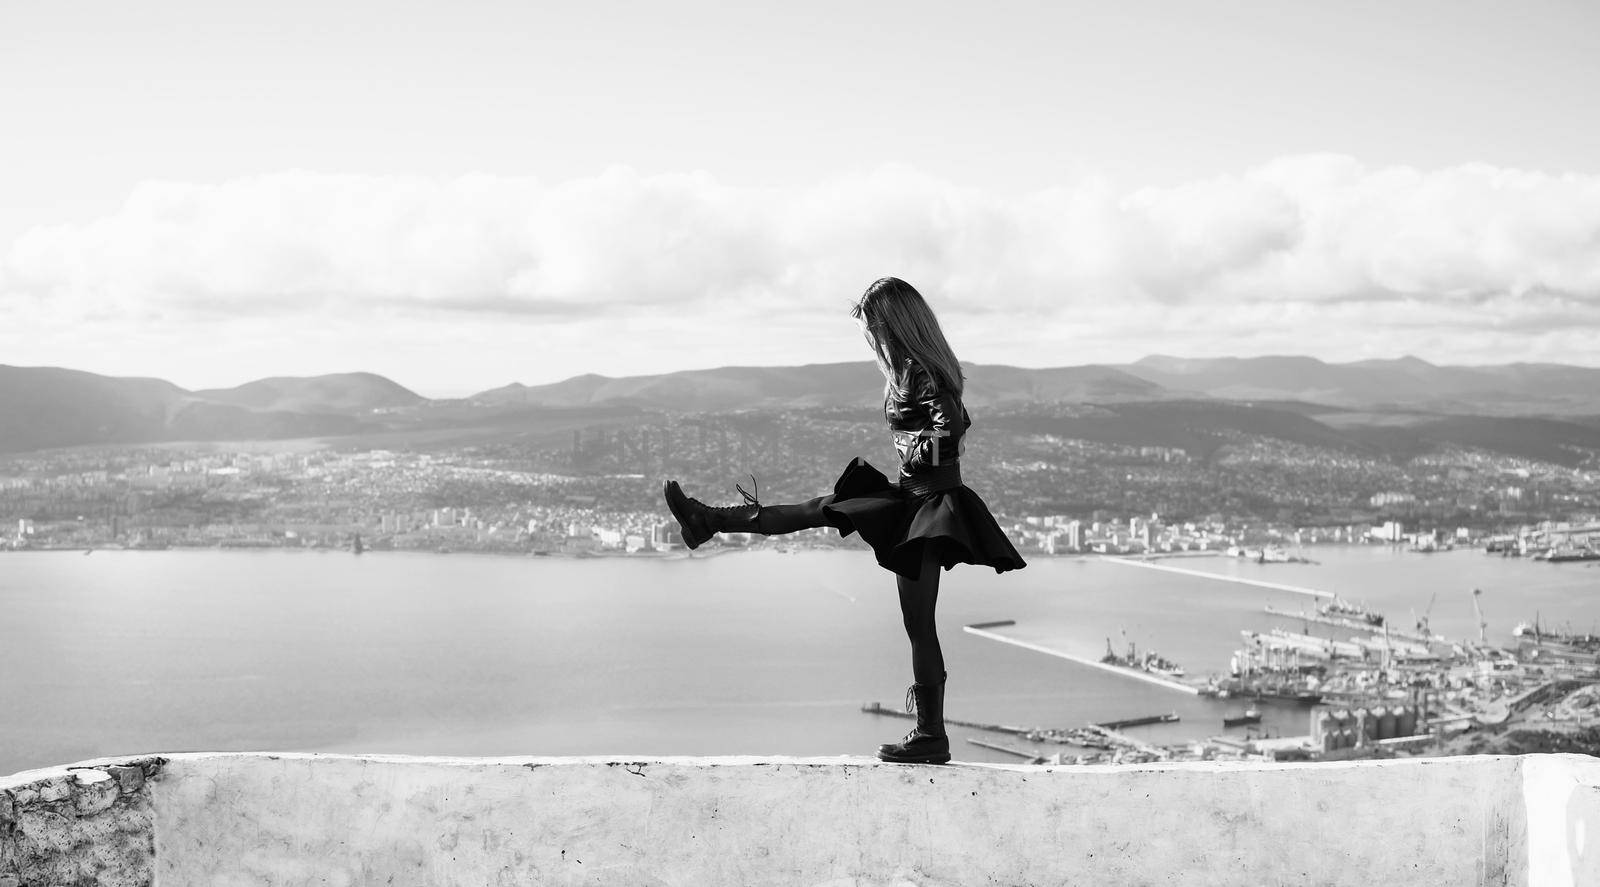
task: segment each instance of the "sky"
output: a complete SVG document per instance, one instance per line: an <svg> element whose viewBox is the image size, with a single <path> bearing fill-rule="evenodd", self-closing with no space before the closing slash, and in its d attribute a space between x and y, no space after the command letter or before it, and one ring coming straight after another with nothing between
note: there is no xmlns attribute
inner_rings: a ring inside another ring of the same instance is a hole
<svg viewBox="0 0 1600 887"><path fill-rule="evenodd" d="M1600 5L1586 2L1354 2L759 3L301 2L0 2L0 363L165 378L189 388L231 386L264 376L371 370L433 397L593 373L617 376L726 365L785 365L870 359L847 308L873 279L894 274L923 291L963 361L1035 366L1130 362L1151 353L1197 356L1305 354L1333 361L1413 355L1439 363L1600 362L1600 174Z"/></svg>

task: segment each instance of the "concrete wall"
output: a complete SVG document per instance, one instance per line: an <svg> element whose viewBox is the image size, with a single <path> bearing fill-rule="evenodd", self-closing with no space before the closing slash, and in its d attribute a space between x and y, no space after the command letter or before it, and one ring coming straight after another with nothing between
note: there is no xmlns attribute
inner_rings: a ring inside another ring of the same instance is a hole
<svg viewBox="0 0 1600 887"><path fill-rule="evenodd" d="M997 765L905 766L854 758L458 759L310 755L172 754L147 789L154 826L154 884L364 884L747 885L1303 884L1600 885L1600 762L1579 756L1468 757L1318 764L1190 764L1056 768Z"/></svg>
<svg viewBox="0 0 1600 887"><path fill-rule="evenodd" d="M148 780L160 771L161 758L143 759L30 772L0 779L0 887L94 884L109 887L141 887L152 883L154 868L154 828Z"/></svg>
<svg viewBox="0 0 1600 887"><path fill-rule="evenodd" d="M1592 887L1600 884L1600 760L1583 755L1529 755L1522 757L1524 799L1529 831L1530 884L1539 887Z"/></svg>

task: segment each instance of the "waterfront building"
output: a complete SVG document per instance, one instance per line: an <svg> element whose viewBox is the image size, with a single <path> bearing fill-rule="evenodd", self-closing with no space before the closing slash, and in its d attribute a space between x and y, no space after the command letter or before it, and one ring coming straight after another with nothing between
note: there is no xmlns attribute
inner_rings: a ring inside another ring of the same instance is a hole
<svg viewBox="0 0 1600 887"><path fill-rule="evenodd" d="M1381 541L1398 542L1404 539L1404 524L1397 521L1387 521L1381 525L1372 527L1367 534L1369 538Z"/></svg>

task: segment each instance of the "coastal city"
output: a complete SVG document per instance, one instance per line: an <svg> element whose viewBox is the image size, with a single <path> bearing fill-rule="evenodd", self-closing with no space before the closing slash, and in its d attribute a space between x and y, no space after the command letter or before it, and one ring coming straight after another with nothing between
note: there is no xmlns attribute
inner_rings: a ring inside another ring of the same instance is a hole
<svg viewBox="0 0 1600 887"><path fill-rule="evenodd" d="M676 527L658 500L660 479L670 472L713 503L746 470L767 503L795 500L829 488L833 468L880 443L847 415L832 421L747 412L640 429L581 429L556 448L498 443L430 450L341 447L305 443L172 445L39 451L0 459L0 558L4 551L205 548L280 548L487 553L542 557L660 557L683 553ZM1592 458L1570 466L1448 447L1398 462L1260 437L1228 435L1202 457L1186 449L1002 432L974 444L970 484L984 493L1006 532L1030 556L1096 555L1159 570L1204 555L1273 564L1312 560L1322 544L1391 545L1423 555L1459 549L1551 562L1600 560L1600 472ZM1138 726L1177 719L1165 713L1067 728L969 723L978 745L1032 762L1073 763L1246 758L1317 759L1518 750L1600 750L1600 636L1529 622L1516 626L1510 646L1436 634L1423 617L1410 625L1339 599L1322 597L1310 608L1267 612L1300 630L1245 631L1226 671L1198 679L1155 651L1111 648L1095 658L1053 649L1042 652L1191 695L1237 704L1216 735L1171 745L1137 737ZM860 539L817 528L779 537L721 534L698 553L861 547ZM1265 704L1303 708L1304 730L1275 735L1253 730ZM969 633L1010 644L1003 622L965 626ZM872 703L872 714L895 715L897 709Z"/></svg>
<svg viewBox="0 0 1600 887"><path fill-rule="evenodd" d="M496 442L426 449L362 448L312 442L183 444L49 450L0 457L0 549L202 547L352 548L558 555L646 555L670 552L679 544L659 495L662 479L676 476L689 494L714 505L737 502L733 483L753 481L763 503L798 501L825 493L842 467L858 453L882 465L894 458L872 426L851 413L744 412L670 418L646 427L576 429L560 446ZM1380 541L1440 550L1483 542L1506 552L1530 556L1583 557L1583 536L1567 529L1591 524L1600 512L1600 455L1566 465L1450 446L1402 460L1301 444L1263 435L1217 434L1190 449L1072 439L1010 427L999 412L992 433L973 436L964 472L1021 548L1047 553L1141 554L1240 549L1261 558L1286 558L1285 548L1306 544ZM779 538L723 537L724 546L825 547L856 544L832 531L811 530Z"/></svg>

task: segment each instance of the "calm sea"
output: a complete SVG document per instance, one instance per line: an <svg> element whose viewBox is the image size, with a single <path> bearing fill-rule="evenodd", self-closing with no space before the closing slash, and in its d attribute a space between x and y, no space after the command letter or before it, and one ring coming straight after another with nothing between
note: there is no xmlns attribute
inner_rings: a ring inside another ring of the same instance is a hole
<svg viewBox="0 0 1600 887"><path fill-rule="evenodd" d="M865 550L577 560L434 554L201 551L0 554L0 774L101 756L200 750L328 751L457 755L694 754L864 755L904 733L909 722L859 713L864 700L899 704L911 674L892 581ZM1034 556L1026 570L1002 575L965 565L945 574L940 601L941 632L950 673L946 711L958 718L1049 727L1176 710L1183 721L1139 730L1147 739L1170 741L1220 733L1222 715L1239 704L1202 700L963 633L964 623L1014 618L1014 636L1092 656L1125 637L1178 661L1194 675L1224 670L1242 629L1299 628L1263 614L1264 603L1297 610L1315 603L1302 595L1081 559ZM1318 565L1263 565L1213 558L1171 562L1192 569L1330 590L1369 604L1405 625L1431 605L1432 626L1453 638L1477 634L1470 589L1479 588L1490 639L1504 641L1522 618L1589 631L1600 623L1600 569L1509 560L1473 552L1427 555L1362 547L1305 549ZM1306 732L1302 709L1268 709L1265 727L1280 734ZM1016 761L962 741L975 733L952 730L958 759Z"/></svg>

